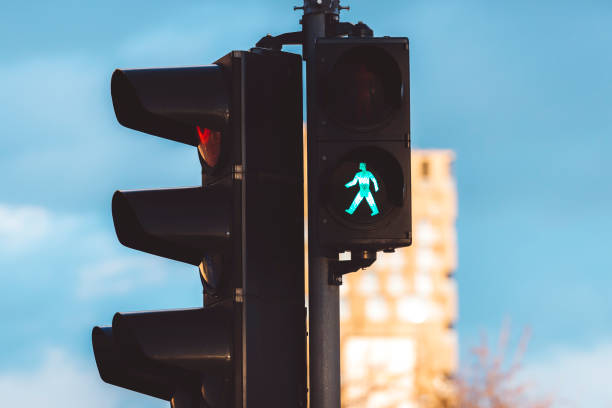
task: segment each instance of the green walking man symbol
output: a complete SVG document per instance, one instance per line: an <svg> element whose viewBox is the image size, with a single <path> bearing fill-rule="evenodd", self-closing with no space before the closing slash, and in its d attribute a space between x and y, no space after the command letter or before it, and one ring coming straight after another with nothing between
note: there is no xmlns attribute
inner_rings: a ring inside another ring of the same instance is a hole
<svg viewBox="0 0 612 408"><path fill-rule="evenodd" d="M349 188L359 183L359 191L355 197L350 207L344 211L352 215L364 198L365 198L370 207L371 211L372 211L371 216L378 214L379 212L374 199L370 190L370 179L374 185L374 191L377 192L379 188L376 179L371 172L367 171L365 163L359 163L360 171L356 173L352 181L348 182L344 187Z"/></svg>

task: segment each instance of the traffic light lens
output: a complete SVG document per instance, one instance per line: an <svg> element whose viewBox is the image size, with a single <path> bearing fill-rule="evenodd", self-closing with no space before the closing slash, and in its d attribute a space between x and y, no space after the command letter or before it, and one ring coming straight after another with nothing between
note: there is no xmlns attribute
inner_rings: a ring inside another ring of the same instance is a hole
<svg viewBox="0 0 612 408"><path fill-rule="evenodd" d="M376 178L370 171L366 170L366 163L360 163L359 165L360 171L355 174L354 179L344 185L346 189L358 185L359 189L349 208L345 210L349 215L353 215L355 211L360 204L365 199L371 210L371 216L375 216L379 214L379 211L374 198L370 189L371 182L373 185L374 192L378 192L379 188Z"/></svg>
<svg viewBox="0 0 612 408"><path fill-rule="evenodd" d="M324 196L328 198L329 209L332 214L347 225L358 228L372 226L383 219L396 208L402 206L404 197L405 185L401 167L395 158L386 151L373 147L355 149L344 157L326 178Z"/></svg>
<svg viewBox="0 0 612 408"><path fill-rule="evenodd" d="M348 51L341 56L333 67L325 85L323 104L327 106L327 111L331 118L350 128L370 128L383 124L400 107L403 95L403 86L400 70L394 59L386 52L378 47L368 46L359 46Z"/></svg>
<svg viewBox="0 0 612 408"><path fill-rule="evenodd" d="M200 128L198 125L196 128L200 142L198 146L198 150L202 159L210 168L214 168L217 166L221 152L221 132L212 130L207 128Z"/></svg>

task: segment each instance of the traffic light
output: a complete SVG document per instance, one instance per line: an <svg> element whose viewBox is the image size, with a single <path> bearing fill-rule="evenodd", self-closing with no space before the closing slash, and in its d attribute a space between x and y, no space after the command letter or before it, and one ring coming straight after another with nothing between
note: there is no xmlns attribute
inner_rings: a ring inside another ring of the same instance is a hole
<svg viewBox="0 0 612 408"><path fill-rule="evenodd" d="M111 326L93 328L92 337L94 353L101 378L111 384L170 401L173 407L306 407L306 374L303 236L302 113L301 56L293 54L256 48L249 51L233 51L209 66L151 69L115 70L111 82L112 101L118 121L125 127L197 147L202 170L202 187L116 192L112 200L113 219L119 242L131 248L197 266L204 291L204 307L192 309L115 314Z"/></svg>
<svg viewBox="0 0 612 408"><path fill-rule="evenodd" d="M320 38L316 41L311 73L308 105L309 169L309 202L311 214L311 229L323 250L330 252L390 250L411 244L410 153L409 43L407 38L344 37L340 38Z"/></svg>

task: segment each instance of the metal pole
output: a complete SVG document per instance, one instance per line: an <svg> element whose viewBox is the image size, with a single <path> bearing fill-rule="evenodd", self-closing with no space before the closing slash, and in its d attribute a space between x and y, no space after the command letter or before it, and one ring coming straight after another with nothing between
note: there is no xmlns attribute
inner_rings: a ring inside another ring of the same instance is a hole
<svg viewBox="0 0 612 408"><path fill-rule="evenodd" d="M339 286L329 284L329 259L318 246L316 224L310 217L314 212L309 210L309 314L309 356L310 408L340 408L340 330L339 307ZM304 0L303 33L303 56L306 61L307 100L311 102L315 67L314 58L314 47L316 39L326 36L326 25L330 18L338 18L338 0ZM316 164L315 142L311 132L307 131L308 174L314 174L312 170ZM318 193L311 190L309 182L309 208L314 205ZM310 131L312 113L307 111L307 126Z"/></svg>
<svg viewBox="0 0 612 408"><path fill-rule="evenodd" d="M329 263L326 257L313 254L309 256L309 353L310 359L309 363L310 381L310 408L340 408L340 336L339 313L339 286L329 284L328 279Z"/></svg>

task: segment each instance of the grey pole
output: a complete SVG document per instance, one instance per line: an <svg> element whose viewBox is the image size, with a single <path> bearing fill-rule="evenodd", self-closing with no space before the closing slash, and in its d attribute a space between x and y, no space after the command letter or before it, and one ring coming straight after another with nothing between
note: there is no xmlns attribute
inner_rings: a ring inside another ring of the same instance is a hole
<svg viewBox="0 0 612 408"><path fill-rule="evenodd" d="M340 330L339 307L339 286L329 283L329 259L318 246L316 222L310 216L315 212L309 211L309 306L308 310L309 320L309 354L310 408L340 408ZM307 99L311 100L311 92L314 86L314 47L316 39L326 36L326 25L329 19L338 19L338 0L304 0L303 33L303 56L306 61ZM307 134L308 174L315 174L312 170L316 164L315 141L308 130ZM318 192L312 191L309 186L309 208L314 205ZM307 112L307 125L309 130L311 126L311 112Z"/></svg>
<svg viewBox="0 0 612 408"><path fill-rule="evenodd" d="M310 408L340 408L340 336L339 313L339 286L329 285L328 280L329 263L326 257L315 254L309 254L309 353L310 359L309 363L310 377Z"/></svg>

